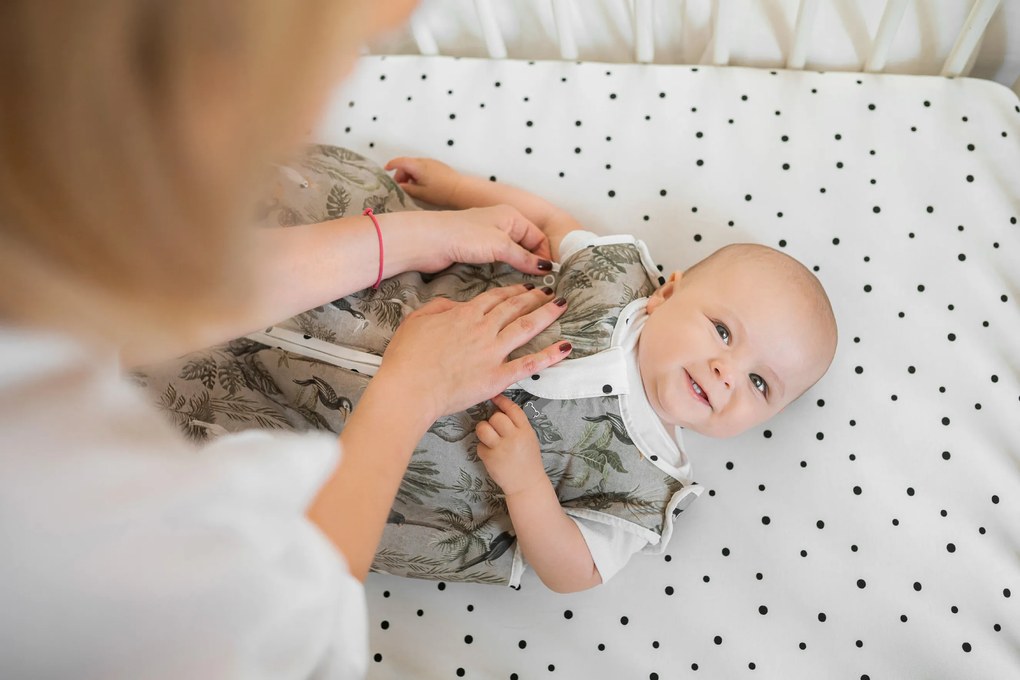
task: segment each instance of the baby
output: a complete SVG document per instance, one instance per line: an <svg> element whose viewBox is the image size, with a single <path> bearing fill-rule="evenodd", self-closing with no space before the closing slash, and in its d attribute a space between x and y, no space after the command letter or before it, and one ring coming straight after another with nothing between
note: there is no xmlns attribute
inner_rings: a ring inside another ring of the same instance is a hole
<svg viewBox="0 0 1020 680"><path fill-rule="evenodd" d="M373 566L378 571L416 577L518 585L526 561L549 588L562 593L586 589L608 580L637 552L662 553L672 533L673 521L699 493L681 439L682 427L711 437L731 437L765 422L801 395L825 373L836 348L836 324L827 296L815 276L793 258L765 246L747 244L728 245L684 271L661 277L642 243L629 236L601 237L583 230L569 215L529 192L461 174L434 159L398 158L386 165L405 192L421 202L458 209L510 203L544 231L554 259L562 263L558 276L536 281L535 295L553 296L568 309L558 321L517 352L526 353L562 338L572 345L568 359L517 384L491 402L439 420L415 451ZM530 279L506 266L456 266L434 275L408 273L253 335L253 339L328 363L290 380L344 416L355 404L401 318L437 295L466 300L486 289Z"/></svg>

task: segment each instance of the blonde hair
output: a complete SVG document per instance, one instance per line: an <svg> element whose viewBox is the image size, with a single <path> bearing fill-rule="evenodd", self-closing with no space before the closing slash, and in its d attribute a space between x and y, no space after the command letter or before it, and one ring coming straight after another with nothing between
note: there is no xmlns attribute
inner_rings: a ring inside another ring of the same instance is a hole
<svg viewBox="0 0 1020 680"><path fill-rule="evenodd" d="M215 0L73 0L57 3L34 0L0 1L0 317L7 322L54 327L108 342L154 341L163 333L187 336L201 325L243 307L250 298L251 260L243 241L245 210L270 162L298 140L301 117L310 115L354 57L363 0Z"/></svg>

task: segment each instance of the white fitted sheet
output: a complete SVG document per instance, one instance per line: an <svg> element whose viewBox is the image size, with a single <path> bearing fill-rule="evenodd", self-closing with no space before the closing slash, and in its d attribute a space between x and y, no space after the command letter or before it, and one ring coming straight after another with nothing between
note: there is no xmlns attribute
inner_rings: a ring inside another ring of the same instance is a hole
<svg viewBox="0 0 1020 680"><path fill-rule="evenodd" d="M315 140L343 145L383 163L396 155L431 155L462 170L528 188L572 212L587 228L602 234L630 232L645 240L664 270L686 267L726 243L751 240L781 248L817 271L833 301L842 337L831 371L808 394L771 422L732 440L712 440L686 433L696 479L709 490L680 521L665 557L638 556L607 585L586 593L556 596L528 572L520 591L369 576L371 678L614 678L1020 678L1020 224L1020 110L1016 96L1000 84L968 79L699 67L473 60L436 57L367 57L335 97Z"/></svg>

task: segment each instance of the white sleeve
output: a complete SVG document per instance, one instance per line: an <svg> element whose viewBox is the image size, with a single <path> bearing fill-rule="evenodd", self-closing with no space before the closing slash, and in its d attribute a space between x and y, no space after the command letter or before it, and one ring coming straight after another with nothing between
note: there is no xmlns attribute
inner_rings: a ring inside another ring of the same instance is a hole
<svg viewBox="0 0 1020 680"><path fill-rule="evenodd" d="M0 677L301 679L305 678L362 678L367 668L367 628L364 592L337 550L305 516L306 507L335 468L340 452L336 435L321 433L302 435L257 431L225 436L202 450L190 445L124 383L78 365L18 386L0 378L0 587Z"/></svg>
<svg viewBox="0 0 1020 680"><path fill-rule="evenodd" d="M619 529L607 524L580 517L569 516L578 526L591 554L595 565L598 569L603 583L607 582L626 565L631 557L648 545L648 541L636 534Z"/></svg>
<svg viewBox="0 0 1020 680"><path fill-rule="evenodd" d="M566 260L574 253L584 248L599 237L598 235L593 232L585 230L574 230L566 234L561 240L559 248L559 259L561 263Z"/></svg>

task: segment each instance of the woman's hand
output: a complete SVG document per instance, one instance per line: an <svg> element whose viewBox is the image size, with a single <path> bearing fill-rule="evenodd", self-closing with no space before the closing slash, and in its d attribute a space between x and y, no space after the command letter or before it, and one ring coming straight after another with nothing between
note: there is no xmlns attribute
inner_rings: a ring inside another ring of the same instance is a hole
<svg viewBox="0 0 1020 680"><path fill-rule="evenodd" d="M418 259L408 269L426 272L437 272L455 263L481 264L505 262L523 273L541 274L551 270L549 242L543 233L515 209L505 205L463 210L392 213L380 216L385 234L389 224L396 222L402 231L401 236L409 245L421 241L412 251Z"/></svg>
<svg viewBox="0 0 1020 680"><path fill-rule="evenodd" d="M498 411L487 420L481 422L474 428L479 440L477 452L489 475L500 487L506 496L511 496L549 482L543 463L538 439L524 411L510 399L501 394L491 398Z"/></svg>
<svg viewBox="0 0 1020 680"><path fill-rule="evenodd" d="M449 166L435 159L400 157L391 160L385 165L386 170L395 171L394 179L406 193L416 200L440 207L454 207L455 211L427 212L425 216L417 215L431 224L428 233L432 244L438 243L442 246L437 253L435 248L427 249L432 254L431 260L417 267L422 271L438 271L455 262L481 264L502 261L523 272L535 274L551 270L551 253L549 241L543 231L517 209L498 201L479 204L473 200L471 186L481 180L460 173ZM458 190L463 187L467 189L459 195Z"/></svg>
<svg viewBox="0 0 1020 680"><path fill-rule="evenodd" d="M571 343L559 342L540 351L506 362L508 355L543 330L564 312L566 305L562 297L552 301L547 289L536 289L530 284L491 289L464 304L438 297L406 318L398 328L385 351L381 367L373 382L385 381L390 391L415 395L415 407L432 420L469 407L503 391L506 387L559 361L570 353Z"/></svg>

